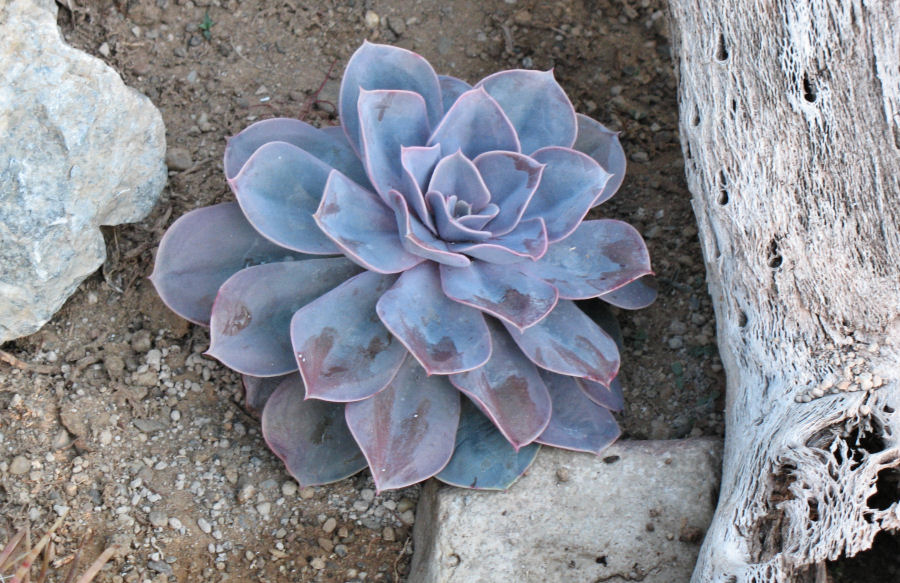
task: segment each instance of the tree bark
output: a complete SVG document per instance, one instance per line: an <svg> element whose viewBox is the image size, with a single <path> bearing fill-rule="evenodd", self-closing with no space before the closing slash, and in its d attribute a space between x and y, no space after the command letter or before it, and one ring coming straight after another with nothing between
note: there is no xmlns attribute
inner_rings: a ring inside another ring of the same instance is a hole
<svg viewBox="0 0 900 583"><path fill-rule="evenodd" d="M748 582L825 581L824 562L869 549L877 532L900 528L900 446L900 86L900 2L893 0L670 0L673 51L679 76L681 140L717 319L718 341L727 377L725 462L719 504L694 573L693 582Z"/></svg>

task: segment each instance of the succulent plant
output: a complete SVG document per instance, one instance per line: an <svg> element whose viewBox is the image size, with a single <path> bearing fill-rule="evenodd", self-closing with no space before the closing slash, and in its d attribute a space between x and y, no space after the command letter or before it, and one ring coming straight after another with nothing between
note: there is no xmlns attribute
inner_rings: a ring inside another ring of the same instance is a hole
<svg viewBox="0 0 900 583"><path fill-rule="evenodd" d="M379 490L400 488L434 476L447 483L485 489L505 489L528 468L540 444L599 453L620 434L610 410L622 409L615 321L600 307L591 318L576 301L596 298L622 308L640 308L655 298L647 249L638 231L624 222L609 219L583 220L590 209L612 197L622 182L626 162L616 134L576 112L551 72L513 70L496 73L471 86L457 78L438 76L424 58L405 49L366 43L349 59L340 89L340 127L317 129L293 118L258 121L227 142L224 171L238 201L192 211L176 221L161 240L152 280L162 298L178 315L211 328L210 355L244 375L248 404L262 409L262 430L269 445L303 486L336 481L369 467Z"/></svg>

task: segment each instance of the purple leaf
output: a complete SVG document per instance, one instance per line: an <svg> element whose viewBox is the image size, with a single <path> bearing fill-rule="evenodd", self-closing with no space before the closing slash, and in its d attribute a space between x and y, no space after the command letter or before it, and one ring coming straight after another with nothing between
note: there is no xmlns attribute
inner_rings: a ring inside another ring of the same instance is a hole
<svg viewBox="0 0 900 583"><path fill-rule="evenodd" d="M319 205L323 190L331 168L320 160L303 150L285 142L270 142L259 148L243 167L240 173L229 182L246 217L256 230L280 246L300 252L315 254L335 254L339 252L334 243L320 231L312 217Z"/></svg>
<svg viewBox="0 0 900 583"><path fill-rule="evenodd" d="M603 168L587 155L565 148L552 147L537 151L531 156L538 162L546 165L541 176L540 183L524 213L523 219L540 217L545 219L549 240L552 243L568 237L582 221L595 199L599 196L610 176Z"/></svg>
<svg viewBox="0 0 900 583"><path fill-rule="evenodd" d="M248 222L237 203L224 203L191 211L174 222L163 236L157 252L153 273L150 278L160 296L166 305L180 316L194 323L208 326L213 302L220 286L231 276L245 267L266 263L310 258L310 256L293 252L276 245L260 235Z"/></svg>
<svg viewBox="0 0 900 583"><path fill-rule="evenodd" d="M368 179L361 162L356 153L347 141L342 129L338 127L318 129L300 120L285 118L274 118L254 123L228 140L225 150L224 165L226 178L230 180L236 176L255 151L265 144L272 142L286 142L304 150L364 186L368 186Z"/></svg>
<svg viewBox="0 0 900 583"><path fill-rule="evenodd" d="M640 309L648 306L654 302L657 296L657 283L655 277L651 275L646 275L612 292L607 293L600 297L602 300L620 308L632 310Z"/></svg>
<svg viewBox="0 0 900 583"><path fill-rule="evenodd" d="M499 207L499 213L489 224L490 231L497 236L506 234L517 226L539 183L544 166L528 156L511 152L487 152L477 157L474 162L490 192L490 200Z"/></svg>
<svg viewBox="0 0 900 583"><path fill-rule="evenodd" d="M613 339L577 307L571 300L561 300L546 318L522 332L507 324L507 330L522 350L534 363L543 368L560 374L581 377L608 385L617 373L619 365L619 352Z"/></svg>
<svg viewBox="0 0 900 583"><path fill-rule="evenodd" d="M442 470L452 455L460 411L459 395L445 377L428 375L413 359L407 359L387 388L368 399L346 404L346 417L350 430L366 456L378 491L400 488L422 481Z"/></svg>
<svg viewBox="0 0 900 583"><path fill-rule="evenodd" d="M474 89L461 95L447 112L440 124L435 130L428 142L430 145L440 144L442 152L446 155L459 150L470 160L485 152L496 150L520 151L520 146L515 129L498 103L482 89Z"/></svg>
<svg viewBox="0 0 900 583"><path fill-rule="evenodd" d="M435 476L438 480L454 486L484 490L504 490L510 487L528 468L534 460L540 448L539 444L533 444L523 447L516 451L488 418L468 399L463 399L459 426L457 430L455 448L450 461L444 469Z"/></svg>
<svg viewBox="0 0 900 583"><path fill-rule="evenodd" d="M450 376L450 381L461 391L471 398L492 421L511 444L517 449L534 441L542 432L549 421L551 413L550 396L536 368L520 350L500 325L495 322L490 326L493 351L490 359L481 367L472 371Z"/></svg>
<svg viewBox="0 0 900 583"><path fill-rule="evenodd" d="M578 386L574 378L542 371L541 375L550 393L553 405L550 422L537 441L542 444L570 450L594 453L598 455L618 438L620 431L614 418L607 408L598 405L589 399Z"/></svg>
<svg viewBox="0 0 900 583"><path fill-rule="evenodd" d="M569 237L549 246L545 255L537 261L523 265L522 270L557 287L562 298L573 299L583 299L601 296L628 284L637 279L651 273L649 254L641 236L632 226L618 220L602 219L582 222Z"/></svg>
<svg viewBox="0 0 900 583"><path fill-rule="evenodd" d="M304 487L331 483L353 475L366 467L366 461L349 430L344 417L344 405L315 400L304 400L303 387L297 374L286 377L268 400L262 414L262 430L264 438L273 452L284 461L287 471Z"/></svg>
<svg viewBox="0 0 900 583"><path fill-rule="evenodd" d="M466 228L478 230L482 229L492 219L497 216L500 210L498 206L492 203L490 203L477 213L459 217L456 219L459 224Z"/></svg>
<svg viewBox="0 0 900 583"><path fill-rule="evenodd" d="M297 370L290 339L290 318L298 309L360 271L356 265L343 257L269 264L246 268L230 277L221 287L212 309L211 324L211 345L207 353L238 372L253 376L264 377L282 375Z"/></svg>
<svg viewBox="0 0 900 583"><path fill-rule="evenodd" d="M423 261L422 257L407 252L401 243L395 215L377 195L363 188L335 170L328 178L320 205L313 218L319 229L339 246L344 254L367 269L381 273L395 273L403 271Z"/></svg>
<svg viewBox="0 0 900 583"><path fill-rule="evenodd" d="M377 300L396 280L396 276L385 276L370 272L364 272L352 278L298 310L293 316L290 325L291 339L297 361L306 389L306 397L339 402L355 401L367 398L383 389L394 376L407 355L406 349L390 333L377 318L375 308Z"/></svg>
<svg viewBox="0 0 900 583"><path fill-rule="evenodd" d="M624 407L624 397L621 384L618 375L607 387L599 383L583 379L575 379L578 386L590 400L599 405L613 411L621 411Z"/></svg>
<svg viewBox="0 0 900 583"><path fill-rule="evenodd" d="M443 264L463 267L470 264L470 260L465 256L450 250L447 243L435 237L433 233L414 217L411 216L405 198L398 191L392 191L389 195L389 202L395 211L401 244L406 251L415 255Z"/></svg>
<svg viewBox="0 0 900 583"><path fill-rule="evenodd" d="M525 274L514 266L500 266L475 260L469 267L457 268L442 265L440 268L442 287L447 296L459 302L476 308L504 320L520 329L524 329L534 324L546 316L555 307L559 295L555 287L541 280Z"/></svg>
<svg viewBox="0 0 900 583"><path fill-rule="evenodd" d="M621 375L617 375L607 387L599 383L576 377L576 382L589 398L596 403L613 411L621 411L624 407L624 399L622 385L620 381ZM624 350L624 340L617 319L607 304L598 299L576 302L577 306L596 323L613 339L620 353Z"/></svg>
<svg viewBox="0 0 900 583"><path fill-rule="evenodd" d="M402 147L401 152L401 163L410 181L400 191L407 201L409 208L413 209L420 221L430 230L434 233L436 232L430 213L425 204L424 195L434 169L441 155L440 146L425 147L421 146L414 147Z"/></svg>
<svg viewBox="0 0 900 583"><path fill-rule="evenodd" d="M455 77L443 75L438 75L442 96L442 100L445 112L450 110L452 106L462 94L472 89L471 85Z"/></svg>
<svg viewBox="0 0 900 583"><path fill-rule="evenodd" d="M425 102L421 95L408 91L363 91L359 94L359 113L360 133L362 140L362 158L370 179L376 190L383 198L392 190L402 190L407 183L408 178L401 162L402 147L423 146L430 132Z"/></svg>
<svg viewBox="0 0 900 583"><path fill-rule="evenodd" d="M403 90L417 93L423 97L430 127L434 127L443 115L443 106L438 78L431 66L424 58L417 54L401 48L364 42L363 46L354 53L348 62L341 84L339 99L339 115L349 141L358 153L362 153L359 113L357 107L361 90Z"/></svg>
<svg viewBox="0 0 900 583"><path fill-rule="evenodd" d="M462 253L489 263L504 264L518 263L527 259L537 260L546 252L548 243L547 234L543 219L522 220L512 232L486 241L482 243L453 243L448 246L451 251Z"/></svg>
<svg viewBox="0 0 900 583"><path fill-rule="evenodd" d="M377 303L377 313L387 328L403 343L429 374L452 374L474 369L484 364L491 355L490 335L483 316L479 311L447 298L442 291L437 265L425 262L402 274L392 288L383 294Z"/></svg>
<svg viewBox="0 0 900 583"><path fill-rule="evenodd" d="M291 373L286 375L271 377L255 377L248 375L242 375L242 381L245 391L245 405L250 410L258 413L262 411L266 403L271 395L285 379L291 376L300 376L296 373Z"/></svg>
<svg viewBox="0 0 900 583"><path fill-rule="evenodd" d="M483 87L499 104L514 126L521 144L520 152L529 154L543 147L554 146L571 147L576 138L576 119L575 112L570 101L550 71L544 72L524 70L511 70L496 73L487 77L477 84L476 88Z"/></svg>
<svg viewBox="0 0 900 583"><path fill-rule="evenodd" d="M432 210L437 231L442 240L446 242L460 242L483 241L493 237L490 232L473 229L468 227L460 220L454 216L458 207L468 208L467 204L458 200L455 195L447 197L437 191L431 191L426 196L426 201ZM473 215L465 215L464 219Z"/></svg>
<svg viewBox="0 0 900 583"><path fill-rule="evenodd" d="M613 132L598 122L581 114L577 114L578 134L573 149L586 154L595 160L608 172L612 174L601 193L594 202L592 206L596 206L609 199L617 192L623 181L626 169L626 159L624 151L618 138L618 132Z"/></svg>
<svg viewBox="0 0 900 583"><path fill-rule="evenodd" d="M491 195L475 164L458 150L456 152L443 158L436 166L428 187L428 191L436 191L447 197L454 195L461 201L467 202L473 212L478 212L486 206L491 200Z"/></svg>

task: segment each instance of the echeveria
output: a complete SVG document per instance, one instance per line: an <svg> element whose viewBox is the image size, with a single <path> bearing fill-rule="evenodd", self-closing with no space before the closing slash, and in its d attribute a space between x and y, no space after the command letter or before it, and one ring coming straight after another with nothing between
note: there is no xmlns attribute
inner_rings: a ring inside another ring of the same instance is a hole
<svg viewBox="0 0 900 583"><path fill-rule="evenodd" d="M227 142L224 171L238 201L192 211L174 223L161 242L152 279L165 303L185 318L211 327L210 354L245 376L249 405L261 410L265 440L302 485L322 484L349 476L369 466L379 490L407 486L433 476L461 487L507 488L528 466L541 444L599 453L619 435L611 410L622 408L615 324L606 314L588 316L577 301L596 298L633 310L654 299L648 251L636 229L615 219L583 220L591 208L612 197L622 180L626 161L616 135L588 117L577 114L551 72L515 70L496 73L471 86L456 78L438 76L423 58L404 49L366 43L350 59L342 82L339 107L341 127L318 129L295 119L271 119L254 124Z"/></svg>

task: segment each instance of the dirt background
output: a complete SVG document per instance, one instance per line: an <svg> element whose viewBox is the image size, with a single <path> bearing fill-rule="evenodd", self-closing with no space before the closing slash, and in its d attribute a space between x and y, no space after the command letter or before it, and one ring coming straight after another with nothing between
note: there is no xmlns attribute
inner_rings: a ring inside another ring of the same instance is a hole
<svg viewBox="0 0 900 583"><path fill-rule="evenodd" d="M152 214L142 223L105 229L109 258L41 332L2 346L21 366L0 366L0 542L25 525L40 533L62 512L68 515L55 539L57 569L64 570L85 532L93 532L85 553L91 557L114 543L123 549L96 579L104 582L309 581L313 582L404 581L412 551L410 538L418 492L416 487L375 496L368 472L326 487L300 489L264 445L256 416L245 408L239 377L200 354L208 347L208 331L180 320L161 304L147 279L164 228L189 209L233 199L222 174L224 139L257 120L278 116L297 117L318 125L334 124L340 75L348 58L364 39L407 47L424 55L438 71L473 82L502 68L552 68L578 110L619 131L630 162L620 194L594 213L629 221L645 235L660 283L660 298L650 309L619 313L626 343L622 366L627 406L619 418L627 439L660 439L723 434L724 375L716 352L714 323L678 140L676 90L662 1L656 0L453 0L350 0L315 3L304 0L60 0L59 24L68 43L104 60L161 109L167 129L169 182Z"/></svg>

